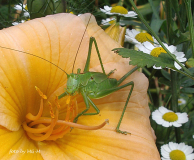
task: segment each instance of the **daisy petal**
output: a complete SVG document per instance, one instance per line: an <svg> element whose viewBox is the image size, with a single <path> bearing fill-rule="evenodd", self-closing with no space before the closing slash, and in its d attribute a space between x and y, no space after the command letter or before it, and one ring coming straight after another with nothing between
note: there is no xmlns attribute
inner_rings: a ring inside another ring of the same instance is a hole
<svg viewBox="0 0 194 160"><path fill-rule="evenodd" d="M193 152L193 148L190 146L189 145L185 151L184 149L184 153L187 155L191 154Z"/></svg>
<svg viewBox="0 0 194 160"><path fill-rule="evenodd" d="M163 145L163 149L167 151L167 152L171 152L172 151L167 144L165 145Z"/></svg>
<svg viewBox="0 0 194 160"><path fill-rule="evenodd" d="M182 67L176 62L174 62L175 69L176 67L179 71Z"/></svg>
<svg viewBox="0 0 194 160"><path fill-rule="evenodd" d="M181 124L175 121L176 122L172 122L173 126L178 127L183 126Z"/></svg>
<svg viewBox="0 0 194 160"><path fill-rule="evenodd" d="M186 158L188 160L193 160L194 158L194 152L193 154L187 155Z"/></svg>
<svg viewBox="0 0 194 160"><path fill-rule="evenodd" d="M177 47L176 47L172 45L168 46L169 51L172 53L176 51Z"/></svg>
<svg viewBox="0 0 194 160"><path fill-rule="evenodd" d="M143 42L143 44L147 49L152 50L155 48L150 42L146 41L147 42Z"/></svg>
<svg viewBox="0 0 194 160"><path fill-rule="evenodd" d="M169 142L169 148L172 150L176 150L178 148L178 144L177 143Z"/></svg>
<svg viewBox="0 0 194 160"><path fill-rule="evenodd" d="M170 111L171 110L169 110L166 108L162 106L161 107L160 106L158 110L163 114L164 114Z"/></svg>
<svg viewBox="0 0 194 160"><path fill-rule="evenodd" d="M138 34L141 33L135 29L132 29L131 32L133 33L134 37Z"/></svg>
<svg viewBox="0 0 194 160"><path fill-rule="evenodd" d="M167 121L163 121L162 126L167 127L171 126L172 125L168 122Z"/></svg>

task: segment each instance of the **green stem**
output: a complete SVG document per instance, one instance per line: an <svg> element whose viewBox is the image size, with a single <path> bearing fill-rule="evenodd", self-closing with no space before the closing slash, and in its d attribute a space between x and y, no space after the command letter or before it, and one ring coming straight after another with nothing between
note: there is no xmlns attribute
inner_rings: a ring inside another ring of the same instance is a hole
<svg viewBox="0 0 194 160"><path fill-rule="evenodd" d="M165 105L166 109L172 97L172 95L170 95Z"/></svg>
<svg viewBox="0 0 194 160"><path fill-rule="evenodd" d="M193 77L190 75L180 70L175 70L178 72L194 80L194 77Z"/></svg>
<svg viewBox="0 0 194 160"><path fill-rule="evenodd" d="M155 69L154 68L149 76L149 80L148 78L149 82L153 77L155 80L154 75L155 74L157 70Z"/></svg>
<svg viewBox="0 0 194 160"><path fill-rule="evenodd" d="M166 16L167 30L167 38L169 43L172 44L171 32L172 30L172 3L171 3L167 0L165 0L165 10Z"/></svg>
<svg viewBox="0 0 194 160"><path fill-rule="evenodd" d="M177 86L177 72L173 71L172 70L170 74L171 76L171 82L172 98L171 102L172 110L175 112L179 112L180 110L178 106L178 99L179 89L177 92L178 87ZM179 128L175 128L176 142L179 143L181 142L180 130Z"/></svg>
<svg viewBox="0 0 194 160"><path fill-rule="evenodd" d="M160 19L159 15L158 14L157 8L154 6L153 1L154 0L148 0L149 4L151 4L151 8L155 17L158 19Z"/></svg>
<svg viewBox="0 0 194 160"><path fill-rule="evenodd" d="M181 139L180 128L175 128L176 142L179 143L181 142Z"/></svg>
<svg viewBox="0 0 194 160"><path fill-rule="evenodd" d="M144 71L146 75L150 76L151 74L149 70L144 67L141 69L143 69L143 73Z"/></svg>
<svg viewBox="0 0 194 160"><path fill-rule="evenodd" d="M53 14L56 14L56 10L55 1L52 0L53 8Z"/></svg>
<svg viewBox="0 0 194 160"><path fill-rule="evenodd" d="M193 22L191 8L191 0L184 0L184 1L186 8L187 15L189 27L190 39L191 41L192 53L194 59L194 37Z"/></svg>
<svg viewBox="0 0 194 160"><path fill-rule="evenodd" d="M171 78L171 83L172 97L171 103L172 105L172 110L175 112L179 111L178 106L178 100L177 85L177 72L173 71L170 72Z"/></svg>
<svg viewBox="0 0 194 160"><path fill-rule="evenodd" d="M133 1L134 0L129 0L132 5L133 6L141 21L142 21L149 31L155 38L158 42L164 49L170 57L180 65L185 71L186 73L187 71L187 74L191 75L190 71L181 63L175 58L174 57L170 52L164 45L157 35L155 33L151 28L143 17L142 15L137 8Z"/></svg>
<svg viewBox="0 0 194 160"><path fill-rule="evenodd" d="M170 126L169 128L167 128L166 134L165 138L164 143L165 144L169 142L170 133L172 129Z"/></svg>

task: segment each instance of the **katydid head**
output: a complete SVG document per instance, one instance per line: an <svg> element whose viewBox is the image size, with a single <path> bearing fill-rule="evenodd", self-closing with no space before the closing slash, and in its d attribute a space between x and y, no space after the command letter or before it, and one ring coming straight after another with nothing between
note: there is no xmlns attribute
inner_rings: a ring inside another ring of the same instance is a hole
<svg viewBox="0 0 194 160"><path fill-rule="evenodd" d="M66 91L69 95L73 96L71 95L74 95L77 90L78 90L79 86L80 83L79 78L77 75L77 74L72 73L68 75L67 76L68 80L67 81L67 86Z"/></svg>

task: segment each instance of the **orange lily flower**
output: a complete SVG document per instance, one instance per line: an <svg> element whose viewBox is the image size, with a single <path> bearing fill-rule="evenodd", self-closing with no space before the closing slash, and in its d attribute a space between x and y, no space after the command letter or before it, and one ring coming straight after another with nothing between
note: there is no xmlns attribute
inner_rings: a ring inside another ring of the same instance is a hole
<svg viewBox="0 0 194 160"><path fill-rule="evenodd" d="M0 159L57 159L98 159L105 160L110 159L115 160L119 159L142 160L160 160L159 154L155 145L155 140L149 120L150 111L148 105L147 89L148 87L148 80L142 73L136 72L126 79L124 83L131 81L135 83L134 89L124 116L120 129L125 131L129 131L132 135L124 135L116 132L115 130L130 89L130 87L125 88L114 93L108 96L94 101L100 110L100 115L90 116L82 116L78 119L77 126L72 129L65 122L71 123L76 114L86 108L81 94L73 97L56 100L56 96L63 93L67 79L65 72L71 73L74 59L84 33L84 35L77 57L73 73L80 67L82 72L85 65L88 51L89 37L93 36L96 38L105 70L108 74L111 70L116 69L115 73L110 76L119 79L134 67L128 65L128 60L122 58L111 51L114 48L122 47L107 35L97 24L93 15L87 25L90 14L86 14L79 16L63 13L32 20L0 31L0 46L15 49L13 50L0 48L0 106ZM93 47L90 66L91 71L101 71L100 64L94 47ZM86 126L97 126L103 123L105 119L109 119L109 124L98 130L82 130L79 124ZM14 50L20 50L44 58L42 59ZM52 64L59 66L61 70Z"/></svg>

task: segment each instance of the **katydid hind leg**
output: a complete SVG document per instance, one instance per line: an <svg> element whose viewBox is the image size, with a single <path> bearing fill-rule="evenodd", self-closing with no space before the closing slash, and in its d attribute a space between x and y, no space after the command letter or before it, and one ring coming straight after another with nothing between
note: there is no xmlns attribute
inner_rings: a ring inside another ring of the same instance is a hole
<svg viewBox="0 0 194 160"><path fill-rule="evenodd" d="M84 72L88 72L89 71L90 61L92 48L92 44L94 43L98 56L102 70L105 75L104 65L103 67L103 65L99 51L97 44L97 43L94 37L90 37L89 47L87 61L86 59L86 64L84 70Z"/></svg>
<svg viewBox="0 0 194 160"><path fill-rule="evenodd" d="M136 66L137 67L135 67L124 75L121 79L119 79L117 84L119 85L128 77L134 72L140 68Z"/></svg>
<svg viewBox="0 0 194 160"><path fill-rule="evenodd" d="M120 133L125 134L130 133L126 131L122 131L119 129L123 118L124 116L125 111L127 107L127 105L129 101L131 95L134 87L134 82L132 81L130 82L129 82L121 86L119 86L105 90L101 91L98 93L97 92L98 96L100 96L107 95L114 92L119 90L128 86L131 86L130 92L129 93L124 107L120 118L116 128L116 131Z"/></svg>
<svg viewBox="0 0 194 160"><path fill-rule="evenodd" d="M126 109L131 95L134 87L134 82L132 81L124 85L129 85L127 86L131 85L131 88L129 93L124 107L121 115L119 121L117 125L116 130L118 133L126 134L130 134L130 132L124 131L122 131L119 129L123 118L124 116L125 111Z"/></svg>

